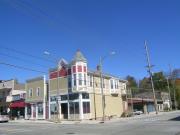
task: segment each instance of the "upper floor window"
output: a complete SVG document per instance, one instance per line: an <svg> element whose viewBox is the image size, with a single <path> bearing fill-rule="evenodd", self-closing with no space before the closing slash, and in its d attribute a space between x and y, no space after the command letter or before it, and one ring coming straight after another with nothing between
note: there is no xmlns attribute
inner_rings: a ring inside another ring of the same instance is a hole
<svg viewBox="0 0 180 135"><path fill-rule="evenodd" d="M90 76L90 87L94 86L93 85L93 78L91 74Z"/></svg>
<svg viewBox="0 0 180 135"><path fill-rule="evenodd" d="M32 89L29 89L29 97L32 97L33 94Z"/></svg>
<svg viewBox="0 0 180 135"><path fill-rule="evenodd" d="M82 85L82 74L80 72L78 75L79 81L79 85Z"/></svg>
<svg viewBox="0 0 180 135"><path fill-rule="evenodd" d="M84 85L86 85L86 74L84 74Z"/></svg>
<svg viewBox="0 0 180 135"><path fill-rule="evenodd" d="M68 77L68 88L71 88L72 82L71 84L71 79L72 78Z"/></svg>
<svg viewBox="0 0 180 135"><path fill-rule="evenodd" d="M36 90L36 96L40 96L40 89L39 86Z"/></svg>
<svg viewBox="0 0 180 135"><path fill-rule="evenodd" d="M115 89L114 88L113 80L110 80L111 89Z"/></svg>
<svg viewBox="0 0 180 135"><path fill-rule="evenodd" d="M103 77L102 81L103 85L102 83L104 89L105 87L105 81Z"/></svg>
<svg viewBox="0 0 180 135"><path fill-rule="evenodd" d="M117 89L119 89L119 81L117 81Z"/></svg>
<svg viewBox="0 0 180 135"><path fill-rule="evenodd" d="M76 74L74 74L73 77L74 82L74 86L76 86Z"/></svg>
<svg viewBox="0 0 180 135"><path fill-rule="evenodd" d="M87 93L82 93L82 98L85 99L89 99L89 94Z"/></svg>
<svg viewBox="0 0 180 135"><path fill-rule="evenodd" d="M82 66L79 65L78 68L78 72L82 72Z"/></svg>
<svg viewBox="0 0 180 135"><path fill-rule="evenodd" d="M117 81L115 79L115 89L117 89Z"/></svg>

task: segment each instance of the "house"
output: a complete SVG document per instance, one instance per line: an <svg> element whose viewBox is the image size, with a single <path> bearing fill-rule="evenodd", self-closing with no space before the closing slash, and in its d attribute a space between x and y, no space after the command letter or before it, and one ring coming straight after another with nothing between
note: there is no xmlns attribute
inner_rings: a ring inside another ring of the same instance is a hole
<svg viewBox="0 0 180 135"><path fill-rule="evenodd" d="M102 84L101 82L101 78L99 70L93 71L88 69L87 60L79 50L78 50L70 63L63 59L60 60L57 67L49 70L49 94L48 92L49 98L49 119L54 120L60 119L61 120L73 120L94 119L103 118L103 106L102 101L104 101L104 115L107 117L120 117L125 110L127 110L128 105L126 99L126 85L127 81L123 80L118 77L109 74L103 73L102 75ZM102 96L102 88L104 94ZM103 85L101 89L101 84Z"/></svg>
<svg viewBox="0 0 180 135"><path fill-rule="evenodd" d="M48 98L48 84L47 84L45 76L39 76L41 77L37 77L30 79L27 80L25 86L26 93L26 97L25 102L26 102L25 111L25 119L47 119L48 117Z"/></svg>
<svg viewBox="0 0 180 135"><path fill-rule="evenodd" d="M16 79L10 79L12 80L1 81L0 84L0 113L7 113L11 116L9 117L17 117L18 115L22 117L24 117L24 110L25 104L23 99L25 95L25 88L24 84L19 83Z"/></svg>

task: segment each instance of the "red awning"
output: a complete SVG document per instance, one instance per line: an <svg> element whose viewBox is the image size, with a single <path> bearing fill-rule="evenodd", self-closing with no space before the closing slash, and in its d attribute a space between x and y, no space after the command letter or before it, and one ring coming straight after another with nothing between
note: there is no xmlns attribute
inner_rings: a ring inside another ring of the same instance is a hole
<svg viewBox="0 0 180 135"><path fill-rule="evenodd" d="M25 102L23 101L17 101L19 102L14 102L10 104L10 108L21 108L25 107Z"/></svg>

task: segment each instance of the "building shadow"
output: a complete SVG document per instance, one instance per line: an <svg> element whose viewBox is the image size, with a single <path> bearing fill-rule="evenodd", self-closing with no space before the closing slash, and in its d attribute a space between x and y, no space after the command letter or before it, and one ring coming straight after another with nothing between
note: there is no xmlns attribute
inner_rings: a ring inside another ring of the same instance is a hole
<svg viewBox="0 0 180 135"><path fill-rule="evenodd" d="M170 121L180 121L180 116L170 119Z"/></svg>

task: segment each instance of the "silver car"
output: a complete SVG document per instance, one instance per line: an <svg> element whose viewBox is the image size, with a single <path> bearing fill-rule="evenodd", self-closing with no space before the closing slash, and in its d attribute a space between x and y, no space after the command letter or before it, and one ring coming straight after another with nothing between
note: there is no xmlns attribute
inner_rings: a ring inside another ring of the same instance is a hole
<svg viewBox="0 0 180 135"><path fill-rule="evenodd" d="M1 115L0 113L0 122L8 122L9 120L9 119L8 115Z"/></svg>

